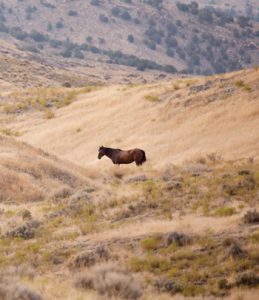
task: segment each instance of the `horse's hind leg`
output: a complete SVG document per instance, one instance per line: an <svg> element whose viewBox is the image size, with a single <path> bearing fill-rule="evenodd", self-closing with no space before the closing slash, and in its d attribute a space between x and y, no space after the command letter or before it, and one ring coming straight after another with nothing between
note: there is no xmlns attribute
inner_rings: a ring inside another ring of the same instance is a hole
<svg viewBox="0 0 259 300"><path fill-rule="evenodd" d="M134 160L137 166L141 165L141 157L138 157L140 156L136 154L134 158Z"/></svg>

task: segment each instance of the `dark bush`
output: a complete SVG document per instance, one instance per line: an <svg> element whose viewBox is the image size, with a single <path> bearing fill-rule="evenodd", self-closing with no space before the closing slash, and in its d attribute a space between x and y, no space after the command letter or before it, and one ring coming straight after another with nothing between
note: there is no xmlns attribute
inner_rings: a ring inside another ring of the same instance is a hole
<svg viewBox="0 0 259 300"><path fill-rule="evenodd" d="M199 37L197 35L193 35L192 40L193 43L197 44L199 41Z"/></svg>
<svg viewBox="0 0 259 300"><path fill-rule="evenodd" d="M179 10L184 12L188 12L189 10L189 6L183 3L179 2L177 2L176 5Z"/></svg>
<svg viewBox="0 0 259 300"><path fill-rule="evenodd" d="M121 15L121 18L125 20L130 21L131 19L131 17L128 11L124 10Z"/></svg>
<svg viewBox="0 0 259 300"><path fill-rule="evenodd" d="M233 34L235 38L241 38L241 35L239 31L235 28L234 27Z"/></svg>
<svg viewBox="0 0 259 300"><path fill-rule="evenodd" d="M197 15L199 11L199 6L197 2L193 1L189 4L189 10L192 14Z"/></svg>
<svg viewBox="0 0 259 300"><path fill-rule="evenodd" d="M171 246L169 245L174 244L178 246L179 247L181 247L189 243L191 239L184 234L182 233L172 232L170 233L169 233L166 239L166 246Z"/></svg>
<svg viewBox="0 0 259 300"><path fill-rule="evenodd" d="M91 0L90 4L95 6L99 6L100 4L100 0Z"/></svg>
<svg viewBox="0 0 259 300"><path fill-rule="evenodd" d="M16 238L20 238L25 239L25 240L34 238L36 230L41 224L39 221L33 220L12 230L7 232L7 237Z"/></svg>
<svg viewBox="0 0 259 300"><path fill-rule="evenodd" d="M27 38L28 36L29 35L25 32L19 27L12 27L9 32L13 37L19 40L23 40Z"/></svg>
<svg viewBox="0 0 259 300"><path fill-rule="evenodd" d="M133 43L134 43L134 37L131 33L130 36L129 34L127 38L128 42Z"/></svg>
<svg viewBox="0 0 259 300"><path fill-rule="evenodd" d="M137 57L133 55L128 55L124 54L120 51L114 51L108 50L110 51L103 51L103 54L107 55L111 59L108 63L114 63L118 64L125 65L137 68L137 70L142 71L146 69L151 69L163 71L169 73L175 73L177 70L172 66L171 65L167 66L163 66L158 64L153 61L144 59L140 59Z"/></svg>
<svg viewBox="0 0 259 300"><path fill-rule="evenodd" d="M134 18L133 20L136 25L139 25L141 23L139 19L138 18Z"/></svg>
<svg viewBox="0 0 259 300"><path fill-rule="evenodd" d="M45 35L35 30L31 30L33 31L31 32L30 36L34 41L39 42L44 42L48 41L48 36Z"/></svg>
<svg viewBox="0 0 259 300"><path fill-rule="evenodd" d="M56 6L50 3L46 2L43 0L41 0L40 3L42 5L46 7L51 9L55 9L56 7Z"/></svg>
<svg viewBox="0 0 259 300"><path fill-rule="evenodd" d="M154 43L154 42L149 40L145 40L144 43L148 48L152 50L156 50L156 43Z"/></svg>
<svg viewBox="0 0 259 300"><path fill-rule="evenodd" d="M62 21L58 21L56 24L56 28L59 29L63 28L64 26L63 22Z"/></svg>
<svg viewBox="0 0 259 300"><path fill-rule="evenodd" d="M145 3L155 8L160 9L162 8L163 0L145 0Z"/></svg>
<svg viewBox="0 0 259 300"><path fill-rule="evenodd" d="M37 11L37 7L35 5L33 6L28 6L26 9L26 13L30 13L29 14L33 13Z"/></svg>
<svg viewBox="0 0 259 300"><path fill-rule="evenodd" d="M99 20L104 23L108 23L109 21L108 17L103 14L100 14L99 16Z"/></svg>
<svg viewBox="0 0 259 300"><path fill-rule="evenodd" d="M88 43L92 43L93 39L93 37L92 36L88 36L87 35L86 40Z"/></svg>
<svg viewBox="0 0 259 300"><path fill-rule="evenodd" d="M225 73L226 71L226 66L222 64L222 61L220 60L218 60L214 62L213 65L213 66L215 73Z"/></svg>
<svg viewBox="0 0 259 300"><path fill-rule="evenodd" d="M205 9L200 10L198 14L198 18L201 23L213 23L213 17L212 13L209 9L203 8Z"/></svg>
<svg viewBox="0 0 259 300"><path fill-rule="evenodd" d="M186 55L184 50L181 48L177 47L176 50L177 53L181 59L185 59Z"/></svg>
<svg viewBox="0 0 259 300"><path fill-rule="evenodd" d="M3 23L0 22L0 32L8 33L9 32L9 28Z"/></svg>
<svg viewBox="0 0 259 300"><path fill-rule="evenodd" d="M160 44L163 36L164 36L164 35L163 31L159 30L158 30L154 27L150 26L152 27L150 27L145 31L145 35L148 36L149 40L154 43Z"/></svg>
<svg viewBox="0 0 259 300"><path fill-rule="evenodd" d="M28 51L34 53L39 53L39 49L36 47L32 45L26 45L21 48L21 49L25 51Z"/></svg>
<svg viewBox="0 0 259 300"><path fill-rule="evenodd" d="M155 64L154 66L152 65L156 63L152 62L154 63L150 62L152 63L151 66L147 66L151 69L155 69L160 70L167 73L174 73L176 72L176 68L174 66L170 65L166 65L164 66L158 65L158 66L157 68ZM156 204L150 204L151 206L156 207Z"/></svg>
<svg viewBox="0 0 259 300"><path fill-rule="evenodd" d="M2 23L6 22L6 19L3 13L0 11L0 23Z"/></svg>
<svg viewBox="0 0 259 300"><path fill-rule="evenodd" d="M175 24L171 22L171 24L170 22L167 26L168 35L175 35L177 32L177 28Z"/></svg>
<svg viewBox="0 0 259 300"><path fill-rule="evenodd" d="M84 59L84 55L79 49L75 49L73 53L73 57L80 59Z"/></svg>
<svg viewBox="0 0 259 300"><path fill-rule="evenodd" d="M247 257L247 251L243 250L238 244L234 243L235 244L232 244L229 250L229 251L228 255L232 258L235 259L239 259Z"/></svg>
<svg viewBox="0 0 259 300"><path fill-rule="evenodd" d="M100 53L100 49L98 49L98 48L94 46L90 46L89 48L90 52L95 53L93 54L97 54Z"/></svg>
<svg viewBox="0 0 259 300"><path fill-rule="evenodd" d="M112 15L116 17L119 17L125 20L130 21L131 19L131 17L128 11L127 10L123 10L118 7L113 7L111 11Z"/></svg>
<svg viewBox="0 0 259 300"><path fill-rule="evenodd" d="M169 57L174 57L175 54L173 49L169 48L167 48L166 53Z"/></svg>
<svg viewBox="0 0 259 300"><path fill-rule="evenodd" d="M239 16L237 19L237 23L238 23L240 27L244 28L245 27L250 26L249 22L249 18L243 16Z"/></svg>
<svg viewBox="0 0 259 300"><path fill-rule="evenodd" d="M98 37L98 41L100 45L106 44L105 43L105 39L100 37Z"/></svg>
<svg viewBox="0 0 259 300"><path fill-rule="evenodd" d="M175 295L176 293L180 293L182 290L181 286L177 283L173 281L169 280L162 279L155 282L154 285L158 290L161 293L168 293L172 295Z"/></svg>
<svg viewBox="0 0 259 300"><path fill-rule="evenodd" d="M177 47L178 45L178 43L176 39L174 38L168 37L168 39L167 37L165 41L166 45L170 48L173 47Z"/></svg>
<svg viewBox="0 0 259 300"><path fill-rule="evenodd" d="M49 43L50 47L54 48L58 48L58 47L62 46L62 42L58 40L53 40L55 39L49 41Z"/></svg>
<svg viewBox="0 0 259 300"><path fill-rule="evenodd" d="M72 57L72 50L68 49L66 49L64 50L59 54L65 58L69 58Z"/></svg>
<svg viewBox="0 0 259 300"><path fill-rule="evenodd" d="M120 8L116 7L113 7L111 10L112 15L117 17L118 16L119 16L121 11Z"/></svg>
<svg viewBox="0 0 259 300"><path fill-rule="evenodd" d="M240 274L239 274L236 279L236 285L239 286L244 286L255 287L259 285L259 276L257 275L253 272L245 272Z"/></svg>
<svg viewBox="0 0 259 300"><path fill-rule="evenodd" d="M255 210L251 211L248 211L244 216L244 222L249 224L258 223L259 223L259 212L258 212Z"/></svg>
<svg viewBox="0 0 259 300"><path fill-rule="evenodd" d="M251 64L252 60L251 56L247 53L245 55L241 57L241 60L246 64Z"/></svg>
<svg viewBox="0 0 259 300"><path fill-rule="evenodd" d="M53 30L52 24L49 22L47 26L47 31L49 32Z"/></svg>
<svg viewBox="0 0 259 300"><path fill-rule="evenodd" d="M78 16L78 14L75 10L71 10L68 12L68 16Z"/></svg>
<svg viewBox="0 0 259 300"><path fill-rule="evenodd" d="M53 48L57 48L61 46L62 46L62 42L58 40L54 39L53 39L49 41L49 45Z"/></svg>
<svg viewBox="0 0 259 300"><path fill-rule="evenodd" d="M176 24L178 27L183 27L183 25L181 21L182 20L178 20L177 19Z"/></svg>
<svg viewBox="0 0 259 300"><path fill-rule="evenodd" d="M101 262L107 262L109 258L110 254L108 250L103 246L99 246L93 249L84 251L78 254L71 258L68 264L68 266L72 269L83 269L81 268L89 267Z"/></svg>

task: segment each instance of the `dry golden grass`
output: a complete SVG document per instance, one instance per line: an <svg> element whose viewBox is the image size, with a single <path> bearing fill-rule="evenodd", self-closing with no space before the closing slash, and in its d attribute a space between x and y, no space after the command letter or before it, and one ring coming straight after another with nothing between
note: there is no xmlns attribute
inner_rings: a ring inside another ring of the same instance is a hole
<svg viewBox="0 0 259 300"><path fill-rule="evenodd" d="M111 166L107 159L97 161L97 150L100 145L115 147L126 149L136 147L144 148L147 153L147 161L146 166L152 167L161 166L169 162L178 163L198 155L205 155L215 152L222 155L225 159L237 159L241 157L251 157L258 158L259 141L258 136L259 121L258 86L258 71L251 70L228 74L223 77L217 76L213 79L197 78L196 82L182 79L181 83L182 87L180 91L173 89L173 82L135 86L126 90L121 89L116 86L104 87L97 91L79 96L78 101L57 111L55 118L40 123L36 117L21 118L17 124L17 130L27 133L22 135L21 139L38 147L42 147L50 152L84 166L107 168ZM212 81L212 86L200 92L190 92L193 87L204 86L208 80ZM251 93L239 88L234 84L240 80L251 87ZM154 103L145 100L145 96L155 94L161 101ZM226 92L231 91L227 99L223 99ZM223 79L225 89L219 88ZM14 122L14 131L16 126Z"/></svg>
<svg viewBox="0 0 259 300"><path fill-rule="evenodd" d="M0 136L0 226L1 230L0 247L0 271L8 272L48 299L100 299L97 286L86 280L87 290L82 290L74 285L75 276L80 270L69 268L69 262L84 253L95 253L97 258L91 261L92 256L85 255L82 270L88 274L92 271L87 265L99 265L101 261L110 261L129 271L140 284L143 291L141 300L158 299L162 300L181 299L185 296L196 295L196 299L210 295L225 296L230 299L257 299L258 290L243 286L236 289L235 282L237 275L244 271L256 271L258 243L258 224L246 224L243 218L247 211L258 208L259 169L258 164L258 92L256 71L245 71L212 78L201 78L133 86L129 88L118 86L103 87L90 93L78 95L78 99L69 105L55 111L55 118L44 119L36 112L29 112L8 121L13 133L18 130L24 134L16 138ZM148 160L140 169L133 165L116 167L107 159L97 160L97 149L101 144L123 148L140 147L146 150ZM23 220L24 209L29 210L32 219L42 221L30 240L7 236L6 232L20 227L30 220ZM181 283L181 294L174 295L164 289L158 292L156 282L158 280L173 280ZM165 239L169 232L181 232L190 238L190 244L180 246L165 244ZM237 240L246 256L236 260L228 255L230 248ZM239 79L251 88L251 93L235 85ZM150 102L145 99L145 95L156 95L160 101ZM200 92L195 92L209 80L213 81L211 86ZM223 99L224 89L234 88L229 97ZM62 160L27 144L33 145L64 159ZM109 281L110 295L115 295L112 289L116 287ZM232 284L230 290L224 290L225 282ZM115 274L112 279L123 287ZM102 280L111 280L109 276L102 276ZM141 182L135 178L145 178ZM126 287L131 285L125 280ZM105 295L103 299L111 299Z"/></svg>
<svg viewBox="0 0 259 300"><path fill-rule="evenodd" d="M17 203L26 202L35 202L40 201L54 195L59 191L66 188L73 190L77 189L87 183L87 175L79 168L68 163L65 164L61 161L54 157L23 143L18 142L11 138L0 136L0 184L1 188L0 193L0 197L1 201L8 201Z"/></svg>

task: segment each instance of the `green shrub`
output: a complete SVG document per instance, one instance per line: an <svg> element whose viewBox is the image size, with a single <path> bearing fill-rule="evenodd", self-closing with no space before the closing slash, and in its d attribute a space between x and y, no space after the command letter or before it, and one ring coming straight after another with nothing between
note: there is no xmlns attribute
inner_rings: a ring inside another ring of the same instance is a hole
<svg viewBox="0 0 259 300"><path fill-rule="evenodd" d="M218 216L222 217L227 216L231 216L236 213L236 209L231 207L222 207L218 208L215 212L215 215Z"/></svg>
<svg viewBox="0 0 259 300"><path fill-rule="evenodd" d="M141 241L141 246L143 250L148 251L153 251L159 248L162 244L162 238L159 236L155 236L153 237L149 237Z"/></svg>

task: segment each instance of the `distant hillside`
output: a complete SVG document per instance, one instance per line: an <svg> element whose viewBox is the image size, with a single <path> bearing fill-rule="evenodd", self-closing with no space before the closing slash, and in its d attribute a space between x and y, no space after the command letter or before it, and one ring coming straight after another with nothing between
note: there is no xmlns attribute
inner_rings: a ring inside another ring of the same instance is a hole
<svg viewBox="0 0 259 300"><path fill-rule="evenodd" d="M210 74L231 71L259 63L259 19L256 1L237 2L211 1L199 1L200 5L196 2L160 0L145 0L141 1L131 0L99 0L83 1L31 0L25 1L19 0L1 0L0 5L0 39L15 43L20 49L38 56L52 57L54 59L63 58L67 61L75 61L83 66L87 62L124 65L136 68L140 71L151 69L169 73L181 72L191 74Z"/></svg>

